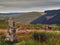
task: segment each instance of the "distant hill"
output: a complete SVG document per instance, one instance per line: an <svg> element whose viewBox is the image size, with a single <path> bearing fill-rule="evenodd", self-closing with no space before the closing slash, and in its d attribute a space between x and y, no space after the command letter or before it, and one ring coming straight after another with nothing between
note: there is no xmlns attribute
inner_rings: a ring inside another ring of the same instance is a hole
<svg viewBox="0 0 60 45"><path fill-rule="evenodd" d="M5 20L9 19L7 18L11 16L15 18L15 21L23 23L27 23L28 24L34 20L45 14L44 12L28 12L26 13L0 13L0 20Z"/></svg>
<svg viewBox="0 0 60 45"><path fill-rule="evenodd" d="M7 20L9 18L7 17L13 16L11 17L16 17L16 16L25 14L26 13L14 12L12 13L0 13L0 20Z"/></svg>
<svg viewBox="0 0 60 45"><path fill-rule="evenodd" d="M46 14L42 16L41 16L35 20L32 21L31 24L60 24L60 9L58 10L49 10L45 11Z"/></svg>
<svg viewBox="0 0 60 45"><path fill-rule="evenodd" d="M28 24L34 20L38 18L43 15L44 15L44 12L28 12L30 13L26 13L22 15L20 15L15 17L15 20L22 23L28 23Z"/></svg>
<svg viewBox="0 0 60 45"><path fill-rule="evenodd" d="M20 15L18 14L22 15L20 14L26 14L22 12L23 13L17 12L11 12L9 13L0 13L0 15Z"/></svg>
<svg viewBox="0 0 60 45"><path fill-rule="evenodd" d="M0 20L7 20L9 16L10 18L10 16L14 17L16 22L24 23L29 24L60 24L60 9L58 10L48 10L44 12L33 12L21 13L0 13Z"/></svg>

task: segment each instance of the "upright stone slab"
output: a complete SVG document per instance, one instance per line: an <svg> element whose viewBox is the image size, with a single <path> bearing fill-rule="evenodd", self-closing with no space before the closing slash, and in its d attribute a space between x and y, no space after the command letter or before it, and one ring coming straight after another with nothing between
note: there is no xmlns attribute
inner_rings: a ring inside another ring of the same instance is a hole
<svg viewBox="0 0 60 45"><path fill-rule="evenodd" d="M16 42L16 31L15 26L15 22L13 17L10 17L8 21L8 27L7 34L5 40L5 41L10 42Z"/></svg>

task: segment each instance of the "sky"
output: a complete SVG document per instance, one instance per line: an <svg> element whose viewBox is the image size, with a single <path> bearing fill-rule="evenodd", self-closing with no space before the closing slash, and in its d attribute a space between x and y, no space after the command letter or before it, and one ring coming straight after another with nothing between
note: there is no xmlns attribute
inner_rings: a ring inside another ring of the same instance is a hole
<svg viewBox="0 0 60 45"><path fill-rule="evenodd" d="M60 0L0 0L0 13L1 13L5 12L3 13L11 12L28 12L35 11L42 12L46 10L59 9L60 9Z"/></svg>

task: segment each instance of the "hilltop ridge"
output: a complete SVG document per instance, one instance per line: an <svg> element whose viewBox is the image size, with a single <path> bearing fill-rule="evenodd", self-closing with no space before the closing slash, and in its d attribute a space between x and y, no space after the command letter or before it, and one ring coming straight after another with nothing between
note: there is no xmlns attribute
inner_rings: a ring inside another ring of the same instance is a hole
<svg viewBox="0 0 60 45"><path fill-rule="evenodd" d="M60 24L60 9L56 10L49 10L45 11L45 15L41 16L35 20L30 23L33 24Z"/></svg>

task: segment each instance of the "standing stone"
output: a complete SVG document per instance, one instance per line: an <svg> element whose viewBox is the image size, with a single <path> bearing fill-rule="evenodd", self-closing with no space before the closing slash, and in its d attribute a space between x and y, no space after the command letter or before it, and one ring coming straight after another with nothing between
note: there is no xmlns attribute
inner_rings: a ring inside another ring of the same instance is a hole
<svg viewBox="0 0 60 45"><path fill-rule="evenodd" d="M8 29L7 34L5 40L5 41L10 42L15 42L16 40L16 31L15 26L15 22L13 18L14 17L10 17L8 21Z"/></svg>

